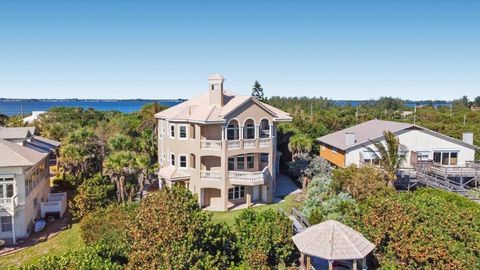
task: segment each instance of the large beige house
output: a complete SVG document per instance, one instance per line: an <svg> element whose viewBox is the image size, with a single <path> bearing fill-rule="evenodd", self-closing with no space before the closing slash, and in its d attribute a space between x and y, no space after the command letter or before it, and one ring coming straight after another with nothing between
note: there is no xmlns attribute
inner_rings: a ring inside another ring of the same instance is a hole
<svg viewBox="0 0 480 270"><path fill-rule="evenodd" d="M275 193L278 162L278 155L276 149L276 130L278 122L291 121L291 117L286 113L249 96L238 95L224 90L224 78L220 75L213 75L208 78L209 90L201 95L157 114L159 134L158 152L160 168L159 172L160 186L178 184L185 185L189 190L198 195L200 206L209 210L224 211L241 206L250 206L255 203L271 203Z"/></svg>

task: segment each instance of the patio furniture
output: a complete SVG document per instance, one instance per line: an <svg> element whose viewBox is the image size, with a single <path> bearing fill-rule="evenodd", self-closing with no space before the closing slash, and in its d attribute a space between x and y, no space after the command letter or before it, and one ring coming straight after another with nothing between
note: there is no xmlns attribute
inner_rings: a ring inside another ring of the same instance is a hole
<svg viewBox="0 0 480 270"><path fill-rule="evenodd" d="M304 270L312 270L312 257L322 259L328 261L328 269L333 270L335 261L352 261L352 270L357 270L357 261L362 259L362 268L366 270L366 262L365 258L376 246L367 240L362 234L339 222L333 220L329 220L322 223L309 227L302 232L292 237L293 241L301 253L300 263Z"/></svg>

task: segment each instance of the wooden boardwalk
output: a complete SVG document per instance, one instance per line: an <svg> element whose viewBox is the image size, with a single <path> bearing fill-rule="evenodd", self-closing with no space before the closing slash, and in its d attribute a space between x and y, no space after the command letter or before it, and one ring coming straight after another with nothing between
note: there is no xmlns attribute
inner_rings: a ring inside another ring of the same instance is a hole
<svg viewBox="0 0 480 270"><path fill-rule="evenodd" d="M464 167L447 167L435 165L429 163L417 164L413 171L409 172L410 179L409 188L419 184L426 186L445 190L456 193L473 201L480 202L480 190L478 186L480 182L480 167L478 163L473 163L473 162Z"/></svg>

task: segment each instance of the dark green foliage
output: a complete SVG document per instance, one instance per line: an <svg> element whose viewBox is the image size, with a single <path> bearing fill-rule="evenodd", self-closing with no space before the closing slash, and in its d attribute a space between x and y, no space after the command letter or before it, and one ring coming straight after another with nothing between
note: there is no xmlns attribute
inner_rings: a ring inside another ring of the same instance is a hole
<svg viewBox="0 0 480 270"><path fill-rule="evenodd" d="M118 270L122 269L122 266L113 262L107 257L103 257L103 251L101 246L94 246L64 253L65 254L47 256L43 258L37 263L33 265L25 266L18 268L20 270L73 270L71 269L80 270Z"/></svg>
<svg viewBox="0 0 480 270"><path fill-rule="evenodd" d="M221 224L217 224L211 221L211 214L202 211L199 207L197 198L183 187L175 187L171 189L167 188L149 195L143 200L135 218L129 226L128 234L131 247L128 269L223 269L228 267L230 263L235 261L234 252L234 238L226 227Z"/></svg>
<svg viewBox="0 0 480 270"><path fill-rule="evenodd" d="M264 94L263 88L262 88L261 84L257 81L255 81L254 86L253 86L251 95L260 101L265 102L267 100Z"/></svg>
<svg viewBox="0 0 480 270"><path fill-rule="evenodd" d="M369 166L358 167L354 165L344 168L338 168L333 170L331 187L335 193L344 192L350 194L355 200L362 201L372 196L384 195L391 192L394 192L394 188L387 185L383 174L376 168Z"/></svg>
<svg viewBox="0 0 480 270"><path fill-rule="evenodd" d="M113 261L123 265L127 263L128 256L130 248L127 236L128 226L129 223L135 216L137 205L133 204L121 205L113 204L106 208L102 208L90 213L83 218L80 223L81 233L82 238L88 246L94 246L99 245L103 247L103 253Z"/></svg>
<svg viewBox="0 0 480 270"><path fill-rule="evenodd" d="M246 209L236 218L234 229L236 236L236 245L239 251L241 260L250 264L249 266L253 269L258 266L261 270L264 265L272 266L276 266L283 262L288 264L292 263L295 258L294 245L291 239L293 235L293 227L289 218L284 213L271 210L257 211L250 209Z"/></svg>
<svg viewBox="0 0 480 270"><path fill-rule="evenodd" d="M361 232L378 247L374 250L375 259L386 269L437 269L480 269L480 206L470 200L449 192L431 189L421 189L414 192L394 193L388 196L378 197L371 197L356 208L352 208L347 216L348 223Z"/></svg>
<svg viewBox="0 0 480 270"><path fill-rule="evenodd" d="M77 192L73 200L69 203L70 211L74 218L79 219L98 208L101 208L106 206L115 199L115 187L108 178L100 175L93 176L95 177L87 179L78 187Z"/></svg>

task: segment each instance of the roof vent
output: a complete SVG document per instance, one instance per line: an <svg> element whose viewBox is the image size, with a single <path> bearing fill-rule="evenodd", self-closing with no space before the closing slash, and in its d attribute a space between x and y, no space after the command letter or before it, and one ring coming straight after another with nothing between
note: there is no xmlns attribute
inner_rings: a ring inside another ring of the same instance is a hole
<svg viewBox="0 0 480 270"><path fill-rule="evenodd" d="M469 132L465 133L463 133L463 139L462 137L463 142L467 143L468 144L473 145L473 133Z"/></svg>
<svg viewBox="0 0 480 270"><path fill-rule="evenodd" d="M346 134L345 132L345 137L346 141L345 142L346 146L350 146L354 144L356 141L355 137L355 133L353 132L347 132Z"/></svg>

